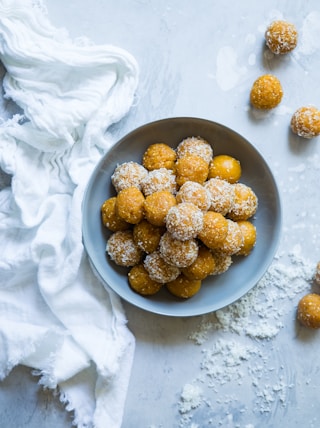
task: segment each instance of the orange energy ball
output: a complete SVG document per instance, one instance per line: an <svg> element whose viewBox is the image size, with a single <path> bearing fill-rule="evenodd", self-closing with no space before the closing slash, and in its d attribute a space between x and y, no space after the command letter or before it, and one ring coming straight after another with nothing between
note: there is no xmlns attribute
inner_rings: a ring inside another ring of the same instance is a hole
<svg viewBox="0 0 320 428"><path fill-rule="evenodd" d="M164 168L169 169L174 169L176 158L176 152L169 146L163 143L157 143L150 145L144 153L142 163L145 168L150 171L156 169Z"/></svg>
<svg viewBox="0 0 320 428"><path fill-rule="evenodd" d="M311 293L301 298L298 305L297 316L298 321L305 326L311 328L316 329L320 329L320 295Z"/></svg>
<svg viewBox="0 0 320 428"><path fill-rule="evenodd" d="M312 106L302 107L297 110L293 115L291 119L291 128L294 133L301 137L309 139L320 135L320 112L317 108Z"/></svg>
<svg viewBox="0 0 320 428"><path fill-rule="evenodd" d="M163 229L157 226L153 225L146 220L142 220L140 223L136 224L133 228L133 239L140 249L147 253L151 253L155 251L158 247L163 231Z"/></svg>
<svg viewBox="0 0 320 428"><path fill-rule="evenodd" d="M153 193L145 198L144 207L145 214L145 218L152 224L156 226L165 226L165 219L168 212L170 208L176 205L176 200L172 193L168 191L159 191Z"/></svg>
<svg viewBox="0 0 320 428"><path fill-rule="evenodd" d="M228 214L228 217L235 221L246 220L253 216L257 209L258 203L258 199L252 188L248 186L243 183L236 183L232 186L234 186L234 202L232 207Z"/></svg>
<svg viewBox="0 0 320 428"><path fill-rule="evenodd" d="M269 25L265 33L265 38L267 47L275 54L285 54L291 51L296 47L298 39L298 33L296 27L291 23L281 20L276 20Z"/></svg>
<svg viewBox="0 0 320 428"><path fill-rule="evenodd" d="M283 96L283 92L281 84L279 80L274 76L270 74L266 74L259 77L253 84L250 94L250 99L251 103L255 108L260 109L271 109L276 107L281 101Z"/></svg>
<svg viewBox="0 0 320 428"><path fill-rule="evenodd" d="M231 220L227 220L228 225L228 229L226 238L225 239L219 247L219 251L220 251L231 256L238 253L238 252L241 248L243 244L243 238L240 227L239 227L238 223Z"/></svg>
<svg viewBox="0 0 320 428"><path fill-rule="evenodd" d="M130 187L122 190L118 193L116 201L116 209L117 213L122 219L131 224L136 224L140 222L143 218L144 212L144 203L145 199L142 193L138 188L134 187Z"/></svg>
<svg viewBox="0 0 320 428"><path fill-rule="evenodd" d="M213 150L210 144L206 140L201 137L187 137L178 144L177 149L177 155L179 159L187 155L196 155L201 157L208 163L210 162L213 156Z"/></svg>
<svg viewBox="0 0 320 428"><path fill-rule="evenodd" d="M156 294L161 288L162 284L155 281L151 279L148 273L144 267L142 263L131 268L128 274L129 283L132 289L136 292L141 295L147 296Z"/></svg>
<svg viewBox="0 0 320 428"><path fill-rule="evenodd" d="M248 256L254 247L256 242L256 228L251 222L247 221L241 221L237 222L242 234L243 238L243 244L239 251L238 250L237 255Z"/></svg>
<svg viewBox="0 0 320 428"><path fill-rule="evenodd" d="M196 206L203 211L207 211L211 204L210 195L208 191L204 186L199 183L191 181L186 181L180 188L176 196L177 203L187 202L192 203Z"/></svg>
<svg viewBox="0 0 320 428"><path fill-rule="evenodd" d="M142 252L136 244L133 239L132 231L130 229L125 231L118 231L113 233L107 241L106 250L107 253L110 257L117 265L129 267L129 266L133 266L139 263L142 257Z"/></svg>
<svg viewBox="0 0 320 428"><path fill-rule="evenodd" d="M187 278L183 275L181 274L178 278L166 284L166 286L170 293L177 297L186 299L191 297L198 293L201 287L201 281L199 280L192 280Z"/></svg>
<svg viewBox="0 0 320 428"><path fill-rule="evenodd" d="M102 222L109 230L114 232L116 231L125 230L129 228L130 224L123 220L118 214L116 208L116 197L111 197L102 204L101 209L101 214Z"/></svg>
<svg viewBox="0 0 320 428"><path fill-rule="evenodd" d="M214 257L209 249L202 245L199 249L198 255L195 261L188 267L182 269L182 273L189 279L194 280L202 280L213 273L215 270L215 261Z"/></svg>
<svg viewBox="0 0 320 428"><path fill-rule="evenodd" d="M236 182L240 179L241 175L241 166L239 161L233 157L226 155L216 155L212 160L209 166L209 171L208 178L218 178L223 179L227 181L232 184Z"/></svg>
<svg viewBox="0 0 320 428"><path fill-rule="evenodd" d="M221 214L213 211L209 211L203 214L203 229L199 232L198 237L208 248L213 249L219 248L222 244L226 237L228 232L228 222L226 218Z"/></svg>
<svg viewBox="0 0 320 428"><path fill-rule="evenodd" d="M201 157L197 155L188 154L188 155L178 159L176 163L176 179L178 186L182 186L185 182L190 181L194 181L203 184L208 176L209 168L209 164Z"/></svg>

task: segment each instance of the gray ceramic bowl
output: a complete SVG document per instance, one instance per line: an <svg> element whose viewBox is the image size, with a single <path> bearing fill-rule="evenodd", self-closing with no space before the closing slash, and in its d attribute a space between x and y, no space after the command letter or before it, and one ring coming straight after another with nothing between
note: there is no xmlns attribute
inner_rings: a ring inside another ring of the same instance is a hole
<svg viewBox="0 0 320 428"><path fill-rule="evenodd" d="M230 304L244 295L259 281L272 261L278 245L281 228L281 208L278 190L271 171L262 156L248 141L230 129L217 123L197 118L170 118L147 124L128 134L112 147L96 167L89 181L83 200L83 242L92 264L103 281L123 299L140 308L158 314L183 317L204 314L217 310ZM184 138L190 136L201 136L211 143L215 154L227 154L238 159L241 163L243 173L240 181L252 187L259 199L259 206L253 221L257 229L257 243L249 257L234 257L234 262L227 272L221 275L208 277L203 283L200 292L188 300L181 300L172 296L164 287L158 294L148 297L140 296L129 288L127 276L128 270L115 265L107 256L105 251L106 243L109 233L101 223L100 208L104 201L115 194L110 178L117 164L129 161L136 161L141 163L142 155L149 145L160 141L174 147Z"/></svg>

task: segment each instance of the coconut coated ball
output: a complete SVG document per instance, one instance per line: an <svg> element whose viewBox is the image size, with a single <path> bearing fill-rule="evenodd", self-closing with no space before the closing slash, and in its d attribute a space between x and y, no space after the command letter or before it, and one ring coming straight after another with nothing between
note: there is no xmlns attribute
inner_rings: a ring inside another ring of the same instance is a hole
<svg viewBox="0 0 320 428"><path fill-rule="evenodd" d="M173 280L177 278L180 274L180 268L171 265L166 262L158 251L155 251L145 257L143 264L151 279L155 281L163 284Z"/></svg>
<svg viewBox="0 0 320 428"><path fill-rule="evenodd" d="M179 159L187 155L196 155L202 158L208 163L210 162L213 156L213 150L211 145L203 138L198 136L199 137L188 137L180 142L177 148L177 155Z"/></svg>
<svg viewBox="0 0 320 428"><path fill-rule="evenodd" d="M234 200L233 205L231 209L228 214L228 217L235 221L246 220L253 216L256 212L258 205L258 199L252 188L248 186L243 183L236 183L233 185L234 189Z"/></svg>
<svg viewBox="0 0 320 428"><path fill-rule="evenodd" d="M161 237L159 247L160 253L164 260L169 264L175 266L179 268L184 268L189 266L197 259L199 247L195 239L191 239L182 241L174 238L168 231Z"/></svg>
<svg viewBox="0 0 320 428"><path fill-rule="evenodd" d="M124 189L130 187L136 187L141 190L140 184L143 178L145 178L147 174L147 170L143 166L136 162L130 161L131 162L126 162L119 165L115 168L114 172L111 177L112 184L113 184L117 193Z"/></svg>
<svg viewBox="0 0 320 428"><path fill-rule="evenodd" d="M228 219L227 221L228 225L228 228L226 237L222 243L219 247L219 251L231 256L238 253L242 247L243 245L243 236L241 232L241 230L238 224L238 223Z"/></svg>
<svg viewBox="0 0 320 428"><path fill-rule="evenodd" d="M170 232L175 239L186 240L196 238L198 234L202 229L203 225L203 213L197 206L192 203L187 202L183 202L174 206L170 208L166 217L166 225L168 232Z"/></svg>
<svg viewBox="0 0 320 428"><path fill-rule="evenodd" d="M128 274L129 283L132 289L136 292L141 295L147 296L156 294L161 288L162 284L151 279L143 264L139 264L132 267Z"/></svg>
<svg viewBox="0 0 320 428"><path fill-rule="evenodd" d="M210 195L208 191L204 186L199 183L191 181L186 181L180 188L176 196L177 203L187 202L192 203L196 206L203 211L207 211L209 209L211 204Z"/></svg>
<svg viewBox="0 0 320 428"><path fill-rule="evenodd" d="M316 107L310 106L305 106L307 107L302 107L295 111L291 119L291 123L290 123L292 131L299 136L308 139L315 137L320 135L320 111Z"/></svg>
<svg viewBox="0 0 320 428"><path fill-rule="evenodd" d="M131 229L126 231L118 231L112 234L108 240L106 246L106 251L110 257L117 265L129 267L129 266L133 266L139 263L141 259L143 254L141 250L134 241Z"/></svg>
<svg viewBox="0 0 320 428"><path fill-rule="evenodd" d="M296 27L291 23L287 22L283 20L276 20L271 23L268 27L265 33L265 38L267 47L275 54L285 54L292 51L297 45L298 37L298 33Z"/></svg>
<svg viewBox="0 0 320 428"><path fill-rule="evenodd" d="M166 190L174 194L176 193L176 178L172 170L164 168L156 169L149 172L147 176L141 181L141 188L144 195L147 196L155 192L160 191Z"/></svg>
<svg viewBox="0 0 320 428"><path fill-rule="evenodd" d="M281 102L283 95L283 90L280 82L278 78L270 74L266 74L259 77L253 84L250 94L250 99L251 103L255 108L260 109L270 109L274 108Z"/></svg>
<svg viewBox="0 0 320 428"><path fill-rule="evenodd" d="M163 168L170 169L174 169L176 158L176 152L171 147L164 143L156 143L149 146L145 152L143 156L142 163L145 168L150 171L157 169Z"/></svg>
<svg viewBox="0 0 320 428"><path fill-rule="evenodd" d="M320 295L311 293L301 298L298 305L297 316L298 321L306 327L316 329L320 328Z"/></svg>
<svg viewBox="0 0 320 428"><path fill-rule="evenodd" d="M211 204L209 210L214 211L223 215L225 215L229 212L233 205L234 201L234 187L228 181L217 178L212 178L205 182L204 187L208 190L210 197Z"/></svg>
<svg viewBox="0 0 320 428"><path fill-rule="evenodd" d="M216 251L215 250L212 254L214 258L215 262L215 268L213 274L214 275L220 275L224 273L229 269L232 264L232 258L230 255Z"/></svg>

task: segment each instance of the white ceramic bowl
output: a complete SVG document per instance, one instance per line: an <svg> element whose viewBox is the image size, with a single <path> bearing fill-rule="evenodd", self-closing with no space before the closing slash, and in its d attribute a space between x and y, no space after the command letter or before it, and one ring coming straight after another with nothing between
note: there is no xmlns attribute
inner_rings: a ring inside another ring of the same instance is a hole
<svg viewBox="0 0 320 428"><path fill-rule="evenodd" d="M281 229L281 205L276 183L267 164L259 152L244 138L229 128L214 122L202 119L181 117L161 120L141 126L124 137L106 153L95 169L88 183L83 202L83 242L92 264L102 280L122 298L134 305L145 310L162 315L185 317L208 313L229 305L247 293L261 278L272 261L278 245ZM151 143L163 142L175 148L181 140L189 136L202 136L213 146L214 154L227 154L241 161L242 175L240 181L250 186L258 196L259 202L257 213L252 220L257 230L257 243L251 254L246 257L233 257L233 264L223 275L211 276L204 280L200 292L188 300L183 300L173 297L164 287L158 294L148 297L141 296L133 291L128 284L127 269L118 266L108 258L105 251L107 239L110 233L101 223L100 210L102 203L115 194L110 178L117 164L129 161L141 162L142 154Z"/></svg>

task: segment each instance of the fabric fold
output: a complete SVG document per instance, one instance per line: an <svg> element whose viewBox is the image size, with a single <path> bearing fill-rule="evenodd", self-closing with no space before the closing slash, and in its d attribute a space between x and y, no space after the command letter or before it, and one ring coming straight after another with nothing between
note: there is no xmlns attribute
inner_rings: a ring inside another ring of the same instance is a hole
<svg viewBox="0 0 320 428"><path fill-rule="evenodd" d="M34 368L41 384L50 388L58 388L67 410L74 410L76 424L80 427L120 427L134 351L134 337L127 328L125 315L119 298L95 276L82 243L81 222L81 204L86 184L96 164L113 141L106 137L106 131L110 125L120 120L129 110L133 102L138 80L138 67L133 57L126 51L109 45L96 46L82 39L81 43L70 40L66 31L53 28L45 11L45 3L29 0L0 0L0 58L6 70L3 85L5 97L15 102L24 111L0 124L0 169L11 176L11 184L0 191L0 249L2 256L0 262L0 346L4 350L0 358L0 377L4 378L16 364L24 364Z"/></svg>

